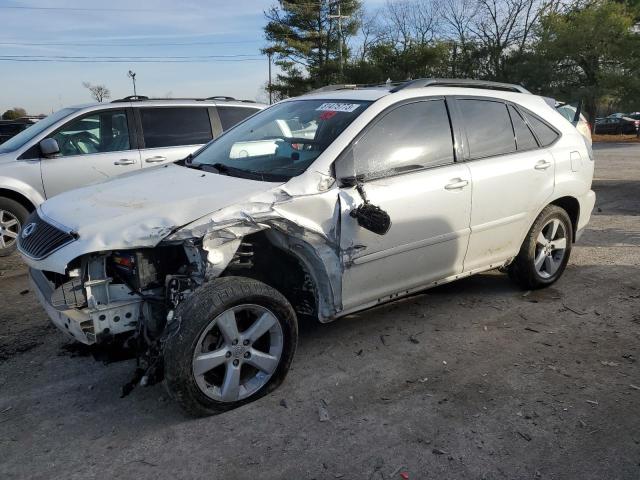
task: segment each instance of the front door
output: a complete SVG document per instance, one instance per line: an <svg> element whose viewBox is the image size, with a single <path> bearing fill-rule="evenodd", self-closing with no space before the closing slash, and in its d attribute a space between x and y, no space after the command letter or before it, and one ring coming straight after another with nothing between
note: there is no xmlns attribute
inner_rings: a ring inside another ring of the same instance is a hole
<svg viewBox="0 0 640 480"><path fill-rule="evenodd" d="M94 112L72 120L49 137L56 140L60 149L60 155L55 158L42 158L40 163L45 194L48 199L62 192L134 170L140 169L139 151L133 147L130 134L130 123L125 109L107 109Z"/></svg>
<svg viewBox="0 0 640 480"><path fill-rule="evenodd" d="M408 103L391 109L377 119L346 153L353 161L356 175L363 179L363 188L370 202L380 207L389 214L392 224L386 235L378 235L359 226L349 212L364 201L354 187L341 188L341 249L343 253L343 307L347 310L382 300L387 296L425 285L461 272L468 241L471 203L471 185L468 165L454 161L454 146L445 99L434 99Z"/></svg>

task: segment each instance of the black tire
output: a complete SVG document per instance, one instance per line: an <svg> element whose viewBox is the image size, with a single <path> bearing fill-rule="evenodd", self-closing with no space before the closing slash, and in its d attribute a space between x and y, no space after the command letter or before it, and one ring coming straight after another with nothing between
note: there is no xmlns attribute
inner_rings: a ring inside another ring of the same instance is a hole
<svg viewBox="0 0 640 480"><path fill-rule="evenodd" d="M547 205L542 211L533 224L526 237L517 256L508 268L508 273L511 279L526 290L544 288L556 282L564 272L570 256L573 240L573 230L572 223L566 211L556 205ZM559 220L565 233L566 245L563 256L558 268L552 275L544 276L537 270L535 266L537 239L545 226L554 219Z"/></svg>
<svg viewBox="0 0 640 480"><path fill-rule="evenodd" d="M297 345L298 328L295 312L284 296L270 286L253 279L242 277L222 277L214 280L204 285L191 297L179 305L175 313L175 320L180 322L178 330L170 335L165 344L164 355L165 384L170 394L188 414L195 416L206 416L221 413L253 401L271 392L281 384L289 370ZM192 367L194 351L199 347L198 341L213 320L228 309L242 304L253 304L269 309L277 319L282 329L283 337L283 346L279 363L267 383L250 396L239 401L225 402L215 400L204 394L196 382Z"/></svg>
<svg viewBox="0 0 640 480"><path fill-rule="evenodd" d="M23 225L29 214L28 210L21 204L12 199L0 197L0 211L8 213L7 218L11 215L19 222L18 228L11 227L12 233L19 233ZM3 247L3 242L0 240L0 257L8 256L15 251L17 244L17 237L15 240L11 240L11 244ZM8 236L4 236L6 242L8 243L9 238ZM0 222L4 220L0 217ZM3 231L0 231L0 235L2 235Z"/></svg>

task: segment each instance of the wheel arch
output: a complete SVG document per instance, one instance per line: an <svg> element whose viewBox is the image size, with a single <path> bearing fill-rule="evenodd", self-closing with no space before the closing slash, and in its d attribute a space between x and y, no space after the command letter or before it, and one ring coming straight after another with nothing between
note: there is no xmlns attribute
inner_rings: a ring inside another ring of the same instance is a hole
<svg viewBox="0 0 640 480"><path fill-rule="evenodd" d="M324 259L318 253L317 248L301 239L292 237L272 228L245 236L242 240L242 245L251 245L251 267L232 261L220 276L237 275L248 276L267 284L282 293L292 305L298 316L310 318L324 322L334 318L337 310L335 302L340 300L341 286L335 285L336 281L329 273ZM238 271L241 267L245 271Z"/></svg>
<svg viewBox="0 0 640 480"><path fill-rule="evenodd" d="M580 206L579 202L575 197L569 196L563 196L552 201L549 205L555 205L561 208L567 212L571 221L572 225L572 234L573 242L575 242L579 218L580 218Z"/></svg>
<svg viewBox="0 0 640 480"><path fill-rule="evenodd" d="M36 206L31 200L24 195L14 190L9 189L5 188L0 188L0 198L7 198L15 201L19 203L27 209L30 213L35 210Z"/></svg>

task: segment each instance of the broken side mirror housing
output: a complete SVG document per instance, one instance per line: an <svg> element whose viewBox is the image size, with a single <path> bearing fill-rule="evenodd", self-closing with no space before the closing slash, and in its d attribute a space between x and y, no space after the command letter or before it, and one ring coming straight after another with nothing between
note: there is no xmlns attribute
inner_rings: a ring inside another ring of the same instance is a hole
<svg viewBox="0 0 640 480"><path fill-rule="evenodd" d="M351 216L356 219L359 226L379 235L384 235L389 231L391 224L391 220L388 214L379 207L368 202L360 205L349 213Z"/></svg>
<svg viewBox="0 0 640 480"><path fill-rule="evenodd" d="M43 157L48 158L53 158L59 155L60 151L59 146L56 140L52 138L46 138L39 142L40 149Z"/></svg>

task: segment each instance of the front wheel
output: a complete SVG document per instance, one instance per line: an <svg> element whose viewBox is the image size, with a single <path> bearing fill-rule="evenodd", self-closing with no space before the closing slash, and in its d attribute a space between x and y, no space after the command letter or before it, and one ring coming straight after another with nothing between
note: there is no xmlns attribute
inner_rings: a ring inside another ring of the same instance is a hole
<svg viewBox="0 0 640 480"><path fill-rule="evenodd" d="M508 269L509 276L524 289L534 289L546 287L558 280L564 271L569 258L573 241L573 233L571 220L565 210L555 205L548 205L539 215L530 230L522 245L519 253Z"/></svg>
<svg viewBox="0 0 640 480"><path fill-rule="evenodd" d="M21 228L29 214L28 210L22 205L14 200L6 198L0 198L0 257L7 256L11 254L16 249L17 241Z"/></svg>
<svg viewBox="0 0 640 480"><path fill-rule="evenodd" d="M204 416L223 412L255 400L277 388L283 381L290 367L297 344L297 323L295 314L289 302L276 290L259 281L242 277L223 277L206 284L177 308L174 321L180 321L179 329L167 339L164 350L165 381L170 393L188 413L197 416Z"/></svg>

